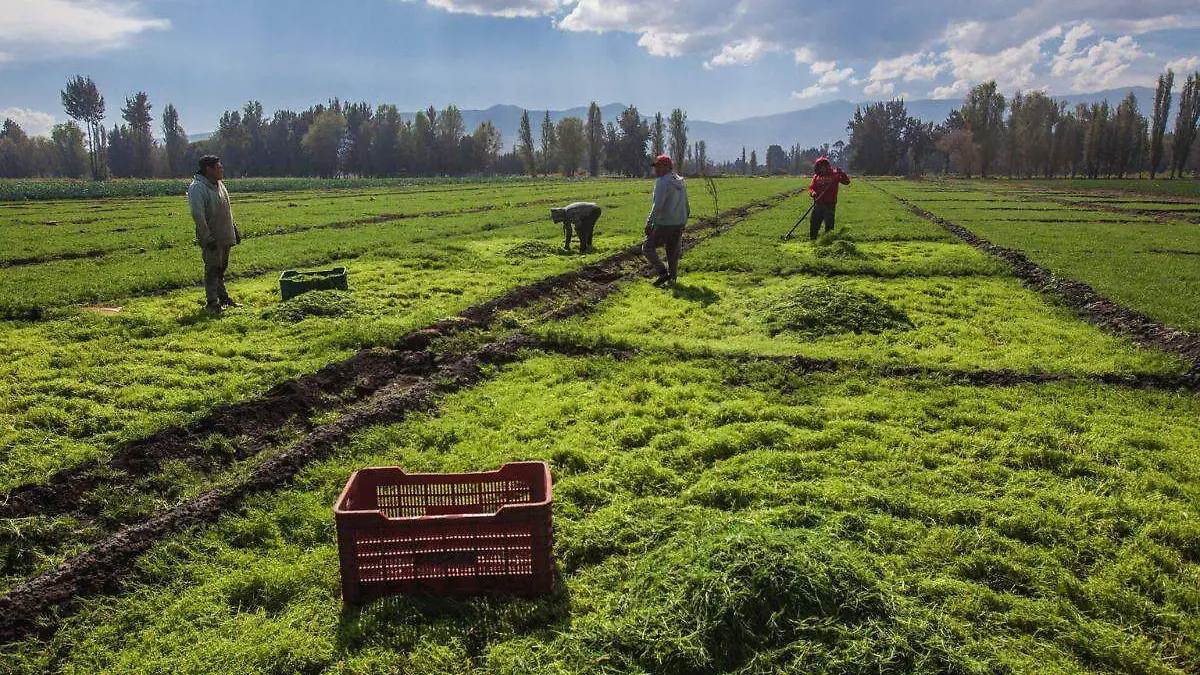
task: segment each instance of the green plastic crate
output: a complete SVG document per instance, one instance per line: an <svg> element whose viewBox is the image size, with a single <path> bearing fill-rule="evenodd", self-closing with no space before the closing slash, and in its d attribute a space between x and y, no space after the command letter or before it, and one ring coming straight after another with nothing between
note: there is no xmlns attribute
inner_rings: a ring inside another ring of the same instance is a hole
<svg viewBox="0 0 1200 675"><path fill-rule="evenodd" d="M348 290L347 274L345 267L337 267L327 270L315 270L309 271L289 270L282 273L279 280L281 295L284 301L309 291L318 290Z"/></svg>

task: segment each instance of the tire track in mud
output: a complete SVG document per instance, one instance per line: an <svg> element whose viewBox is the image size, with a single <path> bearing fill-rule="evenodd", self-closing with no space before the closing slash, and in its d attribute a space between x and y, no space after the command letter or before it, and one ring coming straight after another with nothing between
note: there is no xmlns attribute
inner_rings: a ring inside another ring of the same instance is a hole
<svg viewBox="0 0 1200 675"><path fill-rule="evenodd" d="M1057 276L1048 269L1034 262L1021 251L998 246L962 226L933 214L910 201L872 183L873 187L904 205L914 214L942 226L961 240L980 250L1003 259L1012 269L1015 275L1029 287L1059 299L1088 321L1118 336L1129 338L1139 345L1173 353L1187 360L1190 365L1190 375L1200 375L1200 333L1189 331L1168 326L1098 293L1087 284Z"/></svg>
<svg viewBox="0 0 1200 675"><path fill-rule="evenodd" d="M250 496L283 486L309 464L327 457L354 433L373 425L398 422L411 413L435 408L436 398L476 384L484 377L484 367L510 364L538 342L519 333L499 339L460 357L426 351L433 341L465 330L489 328L504 311L538 308L541 322L566 318L583 312L617 290L621 283L647 274L639 246L633 246L594 264L516 288L499 297L467 309L452 318L411 333L400 340L395 350L428 360L429 371L419 376L402 376L383 384L372 394L346 408L337 420L314 428L304 439L262 462L238 482L221 485L185 503L106 535L87 549L50 570L19 583L0 597L0 644L35 636L46 638L55 632L61 620L75 611L79 599L89 596L118 591L142 554L167 537L217 520L223 513L238 508ZM770 209L803 191L793 190L722 213L718 220L701 221L688 229L684 244L685 251L728 230L755 211ZM359 356L331 367L345 369L339 381L354 377L357 367L348 363ZM168 430L159 433L166 439L186 430ZM204 452L200 445L189 445L191 453ZM152 470L153 462L138 467L143 471ZM48 484L45 488L58 491L64 486ZM212 416L195 424L214 424ZM264 404L266 399L245 404Z"/></svg>

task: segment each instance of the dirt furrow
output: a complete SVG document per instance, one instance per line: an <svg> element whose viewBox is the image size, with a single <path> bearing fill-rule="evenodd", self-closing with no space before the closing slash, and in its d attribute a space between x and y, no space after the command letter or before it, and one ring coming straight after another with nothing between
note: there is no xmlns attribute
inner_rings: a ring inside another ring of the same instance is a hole
<svg viewBox="0 0 1200 675"><path fill-rule="evenodd" d="M911 378L944 380L951 384L974 386L1014 386L1027 384L1076 383L1116 386L1144 390L1175 391L1200 391L1200 373L1173 375L1150 373L1104 373L1086 374L1064 373L1033 373L1002 369L961 369L941 368L918 365L880 365L845 359L821 359L802 356L779 356L691 351L675 348L667 350L580 345L570 343L539 340L535 347L541 351L569 356L607 356L619 359L657 355L688 360L712 359L746 364L755 363L770 363L783 365L800 374L851 372L883 378Z"/></svg>
<svg viewBox="0 0 1200 675"><path fill-rule="evenodd" d="M1178 354L1189 362L1192 375L1200 372L1200 333L1175 328L1156 321L1128 307L1106 298L1084 283L1059 277L1048 269L1032 261L1021 251L998 246L963 227L925 210L908 200L873 184L878 189L909 208L915 214L940 225L965 242L983 251L1001 258L1012 268L1016 276L1032 288L1057 297L1090 322L1118 335L1132 339L1137 344Z"/></svg>
<svg viewBox="0 0 1200 675"><path fill-rule="evenodd" d="M497 365L513 360L524 342L520 339L501 340L434 370L436 377L424 377L415 383L400 381L387 385L370 398L354 406L334 422L318 427L302 441L264 462L244 480L212 489L199 497L141 523L124 528L57 567L19 585L0 598L0 641L12 641L33 633L49 633L80 597L117 590L133 567L137 557L168 536L217 520L221 514L240 506L247 497L285 484L311 462L328 457L341 442L366 427L399 421L409 413L427 409L436 395L450 393L480 380L483 365Z"/></svg>
<svg viewBox="0 0 1200 675"><path fill-rule="evenodd" d="M347 408L336 421L319 427L295 445L264 461L243 480L214 488L195 499L143 521L123 527L50 570L14 586L0 598L0 643L34 635L51 635L62 618L72 612L80 598L100 593L117 591L134 567L137 557L168 536L217 519L225 511L238 508L249 496L284 485L309 463L327 457L336 446L367 426L402 420L409 412L428 409L435 397L470 386L482 378L480 366L512 362L522 349L536 345L529 337L509 335L459 358L434 357L431 369L423 377L397 379L380 387L373 395ZM561 319L583 311L616 290L619 281L632 279L644 271L638 247L632 247L597 263L518 288L494 300L466 309L454 318L407 335L398 346L400 351L423 352L433 340L462 330L487 327L499 312L541 304L542 320ZM750 213L775 206L798 192L792 191L724 213L718 221L703 221L690 229L684 245L688 250L704 239L724 232Z"/></svg>

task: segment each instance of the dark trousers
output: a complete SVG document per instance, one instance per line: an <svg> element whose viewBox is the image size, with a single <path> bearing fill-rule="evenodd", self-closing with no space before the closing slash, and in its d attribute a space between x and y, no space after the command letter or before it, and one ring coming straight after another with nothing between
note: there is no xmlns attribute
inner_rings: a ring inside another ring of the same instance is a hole
<svg viewBox="0 0 1200 675"><path fill-rule="evenodd" d="M811 213L810 224L810 238L816 239L820 232L820 227L823 221L825 225L825 232L827 233L833 230L835 226L835 213L836 205L828 205L816 203Z"/></svg>
<svg viewBox="0 0 1200 675"><path fill-rule="evenodd" d="M589 215L582 218L579 222L574 224L574 229L580 243L580 250L582 254L593 250L593 236L595 226L601 214L601 209L597 209ZM563 226L565 239L564 247L569 250L572 234L572 221L567 221Z"/></svg>
<svg viewBox="0 0 1200 675"><path fill-rule="evenodd" d="M224 277L228 267L231 246L225 245L202 246L202 255L204 266L204 281L207 307L216 308L229 297L225 288Z"/></svg>
<svg viewBox="0 0 1200 675"><path fill-rule="evenodd" d="M683 227L654 227L647 236L642 246L642 252L659 276L668 275L673 281L677 276L678 264L681 256ZM667 262L666 267L658 255L656 249L660 247L664 248L667 256Z"/></svg>

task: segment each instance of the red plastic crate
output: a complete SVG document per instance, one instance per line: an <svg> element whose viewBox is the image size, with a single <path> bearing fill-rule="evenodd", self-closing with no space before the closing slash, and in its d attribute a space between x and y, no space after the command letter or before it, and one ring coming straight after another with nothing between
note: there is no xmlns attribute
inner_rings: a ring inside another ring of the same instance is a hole
<svg viewBox="0 0 1200 675"><path fill-rule="evenodd" d="M361 469L351 476L334 506L344 604L358 605L392 594L417 592L449 595L500 594L537 595L553 589L552 530L552 487L549 466L544 462L507 463L499 471L461 474L408 474L396 467Z"/></svg>

